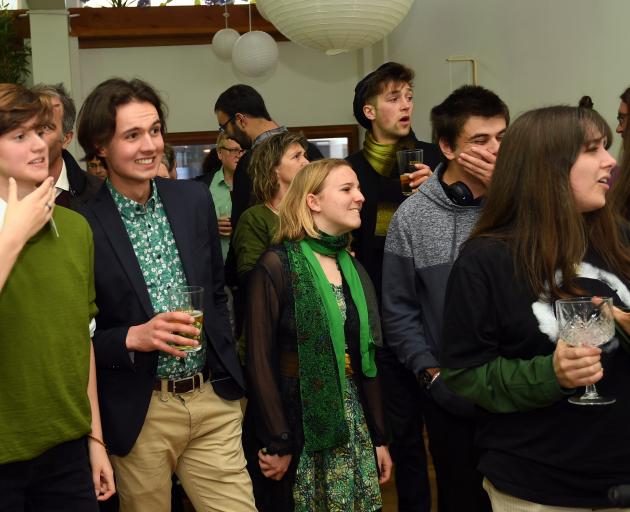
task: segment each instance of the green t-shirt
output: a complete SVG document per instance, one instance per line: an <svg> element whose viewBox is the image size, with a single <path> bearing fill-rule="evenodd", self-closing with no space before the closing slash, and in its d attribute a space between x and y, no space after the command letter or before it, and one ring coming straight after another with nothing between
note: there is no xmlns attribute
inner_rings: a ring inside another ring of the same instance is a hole
<svg viewBox="0 0 630 512"><path fill-rule="evenodd" d="M92 233L86 221L78 213L56 206L53 217L60 237L56 237L48 224L27 242L20 254L0 294L0 373L2 385L0 389L0 464L31 459L64 442L78 438L91 431L91 416L87 390L89 374L90 346L89 322L97 314L93 270L93 246Z"/></svg>

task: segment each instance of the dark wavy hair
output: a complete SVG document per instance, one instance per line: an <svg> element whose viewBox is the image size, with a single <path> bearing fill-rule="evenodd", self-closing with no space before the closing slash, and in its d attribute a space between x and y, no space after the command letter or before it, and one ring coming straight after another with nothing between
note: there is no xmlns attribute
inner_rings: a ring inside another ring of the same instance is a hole
<svg viewBox="0 0 630 512"><path fill-rule="evenodd" d="M158 94L151 85L137 78L129 81L118 78L112 78L101 83L88 95L79 113L77 125L77 134L78 140L86 155L97 155L100 149L110 142L116 131L116 115L118 107L133 102L146 102L151 104L156 108L161 124L161 130L163 137L166 132L166 108Z"/></svg>

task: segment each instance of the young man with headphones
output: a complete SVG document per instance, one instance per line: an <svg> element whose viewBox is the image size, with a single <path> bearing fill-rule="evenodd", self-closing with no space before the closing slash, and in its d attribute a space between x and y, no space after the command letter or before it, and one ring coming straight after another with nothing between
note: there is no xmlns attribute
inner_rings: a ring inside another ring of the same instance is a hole
<svg viewBox="0 0 630 512"><path fill-rule="evenodd" d="M461 245L467 238L478 218L483 198L490 183L499 146L509 121L509 109L495 93L478 86L462 86L431 110L433 136L447 160L436 168L432 176L395 213L389 226L384 253L382 290L383 326L389 345L406 368L412 371L427 392L419 394L436 472L440 512L465 511L471 512L490 511L490 504L482 488L482 477L476 470L477 457L473 445L474 428L473 405L449 391L440 379L439 362L443 307L449 273Z"/></svg>

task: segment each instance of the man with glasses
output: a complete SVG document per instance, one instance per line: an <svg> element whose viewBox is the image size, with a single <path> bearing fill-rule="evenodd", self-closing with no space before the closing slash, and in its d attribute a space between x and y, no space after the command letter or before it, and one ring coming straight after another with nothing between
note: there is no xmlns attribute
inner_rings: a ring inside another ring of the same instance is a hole
<svg viewBox="0 0 630 512"><path fill-rule="evenodd" d="M238 84L230 87L220 95L215 104L214 109L219 125L219 131L238 142L243 149L250 150L273 135L287 131L287 127L278 125L271 117L268 112L262 97L254 88L243 84ZM250 159L250 151L245 151L235 170L232 198L232 224L235 228L241 213L251 206L251 179L247 172ZM309 144L307 151L307 157L310 162L324 157L314 144Z"/></svg>
<svg viewBox="0 0 630 512"><path fill-rule="evenodd" d="M231 234L234 226L231 221L232 202L231 195L233 187L234 174L238 163L245 151L241 147L235 139L229 137L223 133L220 133L216 145L217 155L222 165L217 171L211 174L203 175L198 179L208 186L213 199L218 221L219 233L221 237L221 246L224 263L227 256Z"/></svg>

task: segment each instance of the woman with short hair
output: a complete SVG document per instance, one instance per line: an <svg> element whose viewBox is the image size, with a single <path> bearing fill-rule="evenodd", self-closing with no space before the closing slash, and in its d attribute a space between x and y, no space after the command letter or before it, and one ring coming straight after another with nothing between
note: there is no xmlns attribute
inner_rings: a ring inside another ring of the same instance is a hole
<svg viewBox="0 0 630 512"><path fill-rule="evenodd" d="M309 162L306 156L307 140L303 135L289 132L285 132L271 137L257 146L253 152L249 169L253 184L253 192L256 198L257 204L247 209L240 217L233 236L232 245L236 260L237 274L241 285L246 286L247 274L252 270L261 254L269 247L277 229L278 207L295 175Z"/></svg>
<svg viewBox="0 0 630 512"><path fill-rule="evenodd" d="M68 209L54 206L55 187L48 175L48 148L42 136L52 114L50 99L15 84L0 84L0 373L4 384L0 393L0 510L47 510L98 511L97 500L107 500L115 491L113 473L102 437L90 324L96 313L93 267L93 247L91 230L82 216Z"/></svg>

